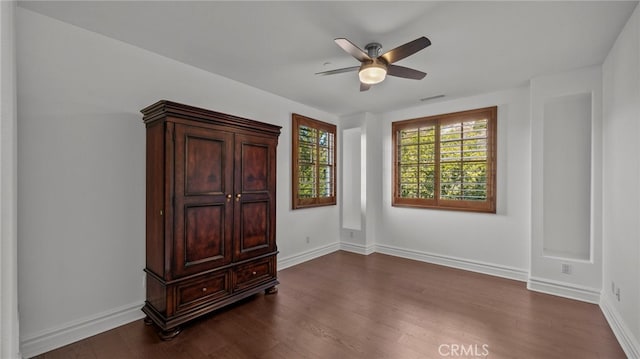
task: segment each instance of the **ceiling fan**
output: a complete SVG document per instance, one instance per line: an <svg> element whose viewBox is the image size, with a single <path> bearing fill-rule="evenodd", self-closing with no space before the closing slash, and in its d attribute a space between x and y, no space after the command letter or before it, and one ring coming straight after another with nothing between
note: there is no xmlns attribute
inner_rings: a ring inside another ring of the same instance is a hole
<svg viewBox="0 0 640 359"><path fill-rule="evenodd" d="M329 75L336 74L358 70L360 82L360 91L367 91L373 85L382 82L387 75L410 79L420 80L425 77L426 73L413 69L393 64L431 45L431 41L424 36L402 45L380 55L382 47L379 43L370 43L365 46L366 52L361 49L345 38L338 38L334 40L339 47L362 63L360 66L356 66L320 72L315 75Z"/></svg>

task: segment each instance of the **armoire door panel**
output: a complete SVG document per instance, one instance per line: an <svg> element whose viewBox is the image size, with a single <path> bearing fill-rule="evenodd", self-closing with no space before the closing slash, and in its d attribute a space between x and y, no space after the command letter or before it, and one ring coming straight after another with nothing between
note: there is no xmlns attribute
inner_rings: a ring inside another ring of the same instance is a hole
<svg viewBox="0 0 640 359"><path fill-rule="evenodd" d="M236 161L235 175L236 191L244 196L251 193L262 193L267 194L275 192L275 184L276 170L275 166L276 150L277 143L274 139L257 136L243 135L236 135L235 145Z"/></svg>
<svg viewBox="0 0 640 359"><path fill-rule="evenodd" d="M183 210L176 211L173 247L174 252L172 273L175 278L211 269L230 263L233 258L232 238L233 234L233 204L227 197L233 193L233 134L206 128L176 124L175 133L175 153L174 206Z"/></svg>
<svg viewBox="0 0 640 359"><path fill-rule="evenodd" d="M269 204L266 200L265 202L259 202L243 203L241 206L241 216L242 220L240 233L241 239L241 249L243 252L263 248L269 246L269 224L268 220L269 216Z"/></svg>
<svg viewBox="0 0 640 359"><path fill-rule="evenodd" d="M234 214L235 232L234 249L235 259L240 260L248 259L259 255L268 253L275 250L275 187L276 169L275 165L276 151L276 139L266 137L237 134L235 138L235 188L238 195Z"/></svg>
<svg viewBox="0 0 640 359"><path fill-rule="evenodd" d="M221 194L225 192L224 173L225 153L224 140L206 138L194 137L187 135L186 139L185 160L185 195Z"/></svg>
<svg viewBox="0 0 640 359"><path fill-rule="evenodd" d="M235 254L237 259L247 259L273 250L273 240L270 217L271 204L269 200L259 201L244 202L239 205L238 215L236 219L237 224L236 229Z"/></svg>
<svg viewBox="0 0 640 359"><path fill-rule="evenodd" d="M228 132L214 130L206 128L176 124L175 134L175 196L202 196L231 194L233 190L233 149L233 134Z"/></svg>
<svg viewBox="0 0 640 359"><path fill-rule="evenodd" d="M268 191L269 182L268 181L268 171L269 163L268 158L269 148L267 145L247 143L242 143L242 160L241 191L244 193L262 191Z"/></svg>
<svg viewBox="0 0 640 359"><path fill-rule="evenodd" d="M225 246L225 228L224 224L226 220L224 205L214 205L212 206L198 206L185 208L185 230L184 239L185 257L184 266L190 266L210 261L225 261L225 253L229 251Z"/></svg>

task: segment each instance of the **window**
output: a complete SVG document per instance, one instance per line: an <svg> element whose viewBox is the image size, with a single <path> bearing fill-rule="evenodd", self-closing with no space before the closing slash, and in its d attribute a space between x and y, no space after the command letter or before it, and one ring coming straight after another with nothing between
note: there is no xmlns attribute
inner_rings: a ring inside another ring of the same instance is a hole
<svg viewBox="0 0 640 359"><path fill-rule="evenodd" d="M293 209L303 208L336 204L336 126L299 115L293 113L292 118L292 205Z"/></svg>
<svg viewBox="0 0 640 359"><path fill-rule="evenodd" d="M497 106L480 109L395 122L392 123L393 148L393 205L460 210L495 213L496 163L496 144Z"/></svg>

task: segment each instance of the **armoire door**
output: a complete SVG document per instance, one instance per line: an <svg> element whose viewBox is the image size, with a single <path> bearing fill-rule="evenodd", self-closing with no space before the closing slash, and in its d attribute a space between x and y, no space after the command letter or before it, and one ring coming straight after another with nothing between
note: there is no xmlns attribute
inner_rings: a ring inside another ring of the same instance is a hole
<svg viewBox="0 0 640 359"><path fill-rule="evenodd" d="M173 272L176 277L197 273L230 263L233 257L232 241L233 221L233 146L233 133L213 130L205 128L175 124L174 194L175 228L173 248Z"/></svg>
<svg viewBox="0 0 640 359"><path fill-rule="evenodd" d="M275 139L266 137L237 134L235 138L235 186L234 201L235 205L234 230L235 234L234 247L235 260L247 259L274 251L276 247L275 242L275 216L276 200L275 196L276 184L276 149L277 143Z"/></svg>

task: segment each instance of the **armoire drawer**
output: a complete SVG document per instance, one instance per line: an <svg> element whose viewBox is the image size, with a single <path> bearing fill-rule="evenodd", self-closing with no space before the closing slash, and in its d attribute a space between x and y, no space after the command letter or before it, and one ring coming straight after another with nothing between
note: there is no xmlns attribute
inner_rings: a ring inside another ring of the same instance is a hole
<svg viewBox="0 0 640 359"><path fill-rule="evenodd" d="M251 287L260 282L267 281L275 277L275 262L272 257L251 262L237 267L233 271L233 277L232 281L233 285L233 290L236 291L243 290L244 288Z"/></svg>
<svg viewBox="0 0 640 359"><path fill-rule="evenodd" d="M229 285L229 271L227 270L206 275L198 279L186 281L176 286L176 311L182 311L201 304L205 302L209 302L221 298L230 294Z"/></svg>

